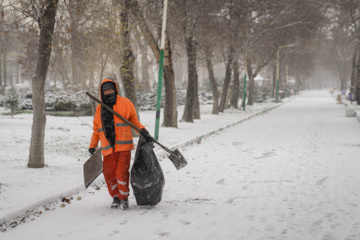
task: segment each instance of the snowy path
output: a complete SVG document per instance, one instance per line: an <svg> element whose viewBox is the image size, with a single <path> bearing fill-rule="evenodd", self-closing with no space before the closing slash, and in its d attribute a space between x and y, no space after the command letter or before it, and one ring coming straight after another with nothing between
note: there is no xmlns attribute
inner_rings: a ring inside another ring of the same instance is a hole
<svg viewBox="0 0 360 240"><path fill-rule="evenodd" d="M154 208L136 207L134 196L130 197L130 209L126 211L109 209L110 202L105 185L99 190L90 187L88 192L81 193L82 200L73 200L63 208L58 207L53 211L47 211L33 221L0 234L0 239L118 239L122 237L129 239L282 239L301 240L306 239L317 240L360 239L360 125L356 118L346 118L344 106L336 104L333 98L326 92L307 92L300 97L270 112L243 123L186 150L181 151L190 164L178 172L169 162L162 162L166 183L162 202Z"/></svg>

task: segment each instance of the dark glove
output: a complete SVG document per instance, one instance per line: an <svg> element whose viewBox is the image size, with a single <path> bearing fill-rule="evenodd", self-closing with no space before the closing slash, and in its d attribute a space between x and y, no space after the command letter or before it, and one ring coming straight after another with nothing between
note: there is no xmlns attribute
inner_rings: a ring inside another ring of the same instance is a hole
<svg viewBox="0 0 360 240"><path fill-rule="evenodd" d="M95 148L91 148L88 150L91 155L94 155L95 151L96 151Z"/></svg>
<svg viewBox="0 0 360 240"><path fill-rule="evenodd" d="M153 138L145 128L144 128L140 130L140 134L148 141L151 141Z"/></svg>

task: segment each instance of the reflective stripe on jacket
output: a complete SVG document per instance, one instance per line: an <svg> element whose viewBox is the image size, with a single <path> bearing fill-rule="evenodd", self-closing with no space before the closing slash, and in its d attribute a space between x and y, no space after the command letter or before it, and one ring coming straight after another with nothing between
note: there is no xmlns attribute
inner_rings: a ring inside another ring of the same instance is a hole
<svg viewBox="0 0 360 240"><path fill-rule="evenodd" d="M93 132L89 148L96 148L96 147L100 139L100 143L103 156L108 156L114 152L127 151L134 149L134 145L131 130L129 125L128 125L115 115L114 114L115 134L115 149L113 149L106 138L104 128L103 128L101 116L102 106L99 104L96 109L93 124ZM117 96L116 104L113 106L113 110L120 114L123 117L128 120L140 129L145 128L138 120L137 114L134 106L130 100L124 97ZM105 82L112 80L105 79L101 85Z"/></svg>

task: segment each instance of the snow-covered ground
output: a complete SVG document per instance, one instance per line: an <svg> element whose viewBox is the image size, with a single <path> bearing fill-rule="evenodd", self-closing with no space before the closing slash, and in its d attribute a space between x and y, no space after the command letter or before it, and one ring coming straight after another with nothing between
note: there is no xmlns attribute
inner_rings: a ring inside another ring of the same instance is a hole
<svg viewBox="0 0 360 240"><path fill-rule="evenodd" d="M20 114L11 118L10 116L0 115L0 134L7 137L0 138L0 161L1 165L0 172L0 202L0 224L4 219L9 220L13 216L29 214L25 211L31 210L41 204L58 200L60 196L66 196L78 192L84 188L83 179L83 164L89 158L88 148L92 132L92 117L61 117L47 116L45 147L45 161L46 167L42 169L30 169L26 167L29 152L32 118L32 114ZM193 123L178 122L178 128L160 128L159 141L164 145L170 147L185 142L212 131L255 115L280 104L265 103L246 108L245 112L239 109L229 109L219 115L211 115L212 105L201 105L201 120L197 120ZM154 133L155 111L141 111L140 116L141 121L151 133ZM179 106L178 115L180 120L183 111L183 106ZM10 112L0 107L0 113ZM159 153L161 149L157 146L154 150ZM170 161L165 160L165 164ZM23 200L26 195L26 201Z"/></svg>
<svg viewBox="0 0 360 240"><path fill-rule="evenodd" d="M0 215L2 219L43 202L54 200L63 192L70 192L77 188L81 191L68 198L70 203L58 201L38 207L24 219L25 223L11 229L11 222L7 222L7 231L0 234L1 239L117 239L123 237L130 239L253 239L360 239L360 133L360 125L356 118L345 117L345 108L326 91L308 91L267 113L251 119L210 137L199 144L179 149L188 161L188 166L178 171L166 158L161 161L166 181L162 202L153 208L136 206L134 197L130 196L130 208L126 211L109 209L111 201L105 185L99 181L86 190L81 189L83 179L82 166L88 157L87 149L91 133L91 118L48 117L46 136L46 167L42 169L30 169L26 168L32 115L18 115L13 118L0 116L1 135L0 144ZM257 105L244 112L240 110L230 110L218 116L211 115L211 106L204 106L202 118L194 123L179 123L179 129L160 128L160 142L168 146L175 145L246 118L266 108L274 107L273 103ZM155 118L153 112L140 112L141 121L152 133Z"/></svg>

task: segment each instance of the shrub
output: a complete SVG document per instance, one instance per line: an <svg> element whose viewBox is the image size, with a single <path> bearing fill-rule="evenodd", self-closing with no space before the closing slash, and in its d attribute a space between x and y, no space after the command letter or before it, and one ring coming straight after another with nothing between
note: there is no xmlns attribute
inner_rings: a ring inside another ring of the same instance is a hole
<svg viewBox="0 0 360 240"><path fill-rule="evenodd" d="M13 115L19 112L19 96L15 88L11 88L7 93L5 99L5 107L9 109L10 109L12 117L13 117Z"/></svg>

